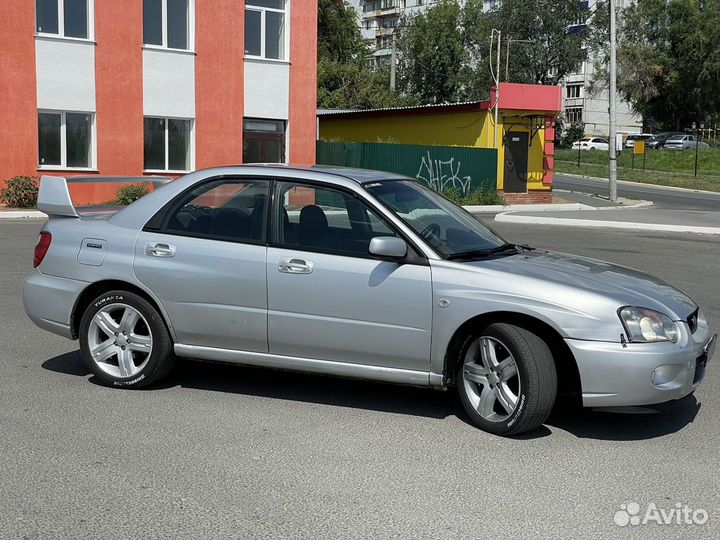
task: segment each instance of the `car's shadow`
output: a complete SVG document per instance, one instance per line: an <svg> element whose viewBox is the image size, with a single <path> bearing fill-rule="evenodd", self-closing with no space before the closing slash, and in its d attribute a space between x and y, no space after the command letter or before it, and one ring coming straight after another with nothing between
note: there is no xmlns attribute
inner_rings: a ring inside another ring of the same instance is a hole
<svg viewBox="0 0 720 540"><path fill-rule="evenodd" d="M453 415L471 425L454 390L436 391L427 389L245 366L219 364L181 359L171 374L162 382L149 388L150 391L178 387L255 396L291 401L304 402L442 419ZM581 438L618 441L651 439L679 431L694 420L701 406L693 396L689 396L668 412L649 414L624 414L600 412L583 409L569 402L560 402L544 426L537 430L517 436L517 440L534 439L551 435L553 427ZM78 350L46 360L41 367L48 370L83 377L91 374L85 365ZM92 375L89 382L100 384Z"/></svg>

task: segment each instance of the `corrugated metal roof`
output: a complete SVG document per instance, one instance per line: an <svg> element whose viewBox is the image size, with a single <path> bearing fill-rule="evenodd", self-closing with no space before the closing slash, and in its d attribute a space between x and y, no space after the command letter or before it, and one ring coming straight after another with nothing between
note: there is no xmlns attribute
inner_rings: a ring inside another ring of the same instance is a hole
<svg viewBox="0 0 720 540"><path fill-rule="evenodd" d="M317 115L322 117L335 116L346 116L367 115L380 116L385 114L389 115L414 113L421 114L431 114L443 111L472 110L488 110L490 103L489 101L469 101L452 103L432 104L416 106L411 106L384 108L364 109L360 110L356 109L341 110L333 109L317 109Z"/></svg>

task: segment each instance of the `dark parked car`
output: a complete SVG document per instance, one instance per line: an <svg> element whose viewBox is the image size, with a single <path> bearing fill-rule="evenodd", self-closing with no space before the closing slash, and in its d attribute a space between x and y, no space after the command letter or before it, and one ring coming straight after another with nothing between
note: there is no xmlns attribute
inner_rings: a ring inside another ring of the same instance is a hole
<svg viewBox="0 0 720 540"><path fill-rule="evenodd" d="M650 149L660 149L664 148L666 141L670 138L677 135L684 135L680 132L662 132L654 135L646 142L646 147Z"/></svg>

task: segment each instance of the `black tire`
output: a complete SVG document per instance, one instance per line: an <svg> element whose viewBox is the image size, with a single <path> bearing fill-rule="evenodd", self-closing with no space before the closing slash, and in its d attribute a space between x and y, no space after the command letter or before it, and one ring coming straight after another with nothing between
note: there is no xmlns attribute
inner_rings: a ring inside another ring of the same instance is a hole
<svg viewBox="0 0 720 540"><path fill-rule="evenodd" d="M170 372L175 362L175 356L173 350L173 343L164 321L156 308L143 298L135 293L119 290L115 290L104 293L93 300L87 307L82 317L79 330L79 336L80 346L83 358L89 370L105 385L122 388L141 388L156 383ZM122 304L132 307L140 313L146 322L152 338L152 348L146 363L141 370L129 377L116 377L103 370L93 358L90 350L89 341L90 325L96 314L105 307L112 304Z"/></svg>
<svg viewBox="0 0 720 540"><path fill-rule="evenodd" d="M550 349L543 339L528 329L508 323L493 323L467 337L460 347L457 362L457 382L458 392L465 411L476 426L485 431L500 435L513 435L536 429L544 423L553 409L557 392L557 376L555 364ZM517 377L520 381L517 403L513 412L503 421L490 421L484 418L472 404L468 390L474 383L465 380L464 360L469 349L479 338L488 337L498 342L510 352L514 358L517 369Z"/></svg>

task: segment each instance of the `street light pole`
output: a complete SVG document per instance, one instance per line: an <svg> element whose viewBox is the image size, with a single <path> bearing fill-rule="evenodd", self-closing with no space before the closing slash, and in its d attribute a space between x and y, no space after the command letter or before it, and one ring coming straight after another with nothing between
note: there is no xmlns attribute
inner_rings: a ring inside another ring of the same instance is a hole
<svg viewBox="0 0 720 540"><path fill-rule="evenodd" d="M609 186L609 198L611 202L617 202L617 136L616 113L617 80L616 77L616 9L615 11L616 0L609 0L610 18L610 54L609 77Z"/></svg>

